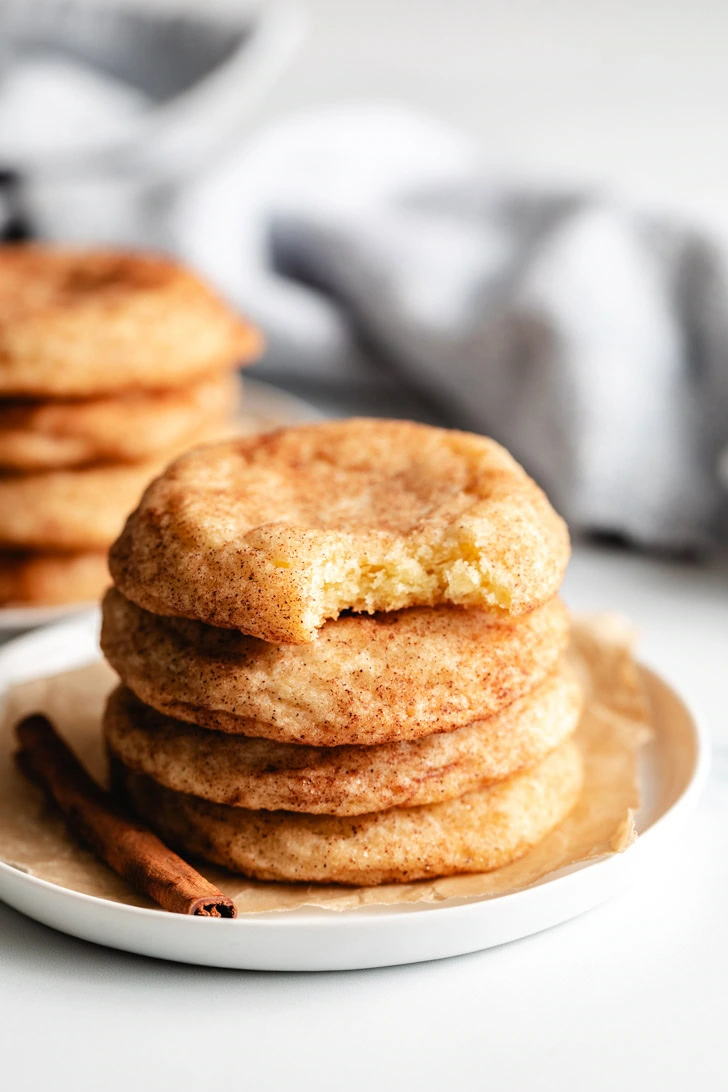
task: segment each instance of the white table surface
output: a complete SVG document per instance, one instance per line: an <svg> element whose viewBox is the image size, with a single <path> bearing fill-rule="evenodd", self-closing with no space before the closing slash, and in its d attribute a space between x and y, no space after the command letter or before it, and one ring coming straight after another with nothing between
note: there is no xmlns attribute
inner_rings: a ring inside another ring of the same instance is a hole
<svg viewBox="0 0 728 1092"><path fill-rule="evenodd" d="M700 808L668 852L648 860L638 882L618 899L566 925L498 949L436 963L374 971L299 976L213 970L169 964L106 950L57 934L0 905L0 1048L3 1089L124 1092L192 1087L265 1090L437 1088L641 1090L710 1092L728 1087L725 996L728 977L728 803L726 799L728 728L723 692L728 663L728 573L646 560L619 553L578 550L567 580L566 595L575 609L615 608L628 611L641 629L643 658L663 672L692 704L699 705L719 744L714 775Z"/></svg>

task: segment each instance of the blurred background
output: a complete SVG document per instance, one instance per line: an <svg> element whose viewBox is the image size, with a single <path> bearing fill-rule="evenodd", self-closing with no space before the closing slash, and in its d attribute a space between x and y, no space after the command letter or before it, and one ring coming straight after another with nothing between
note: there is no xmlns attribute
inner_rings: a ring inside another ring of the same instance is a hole
<svg viewBox="0 0 728 1092"><path fill-rule="evenodd" d="M728 542L728 203L723 177L728 7L715 1L589 2L369 0L244 3L239 0L38 0L32 4L0 0L0 224L6 238L145 245L172 251L199 269L265 330L269 350L253 374L303 398L319 412L413 416L490 433L503 441L543 484L574 529L667 557L696 557L714 564Z"/></svg>

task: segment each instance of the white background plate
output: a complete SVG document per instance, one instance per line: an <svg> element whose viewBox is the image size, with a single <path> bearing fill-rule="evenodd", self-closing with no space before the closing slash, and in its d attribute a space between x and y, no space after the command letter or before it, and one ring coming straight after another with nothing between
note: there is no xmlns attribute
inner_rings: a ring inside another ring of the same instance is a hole
<svg viewBox="0 0 728 1092"><path fill-rule="evenodd" d="M321 413L314 407L297 397L261 381L248 379L246 375L243 379L243 399L241 409L243 420L249 416L260 420L265 428L282 424L299 424L321 419ZM25 607L0 607L0 638L4 635L9 636L36 627L49 624L76 615L92 604L84 603L45 607L41 606Z"/></svg>
<svg viewBox="0 0 728 1092"><path fill-rule="evenodd" d="M639 841L625 853L601 861L575 866L520 893L484 900L390 909L367 908L343 913L315 910L246 915L234 921L209 921L124 905L74 892L33 877L5 863L0 863L0 898L36 920L77 937L135 953L189 963L240 969L291 971L358 969L422 961L467 953L511 941L568 920L610 898L625 885L642 858L667 837L697 799L707 773L708 743L675 693L653 673L644 668L644 676L655 711L655 737L643 755L643 806L638 817ZM14 682L77 667L96 658L98 617L94 612L16 639L0 650L0 700Z"/></svg>

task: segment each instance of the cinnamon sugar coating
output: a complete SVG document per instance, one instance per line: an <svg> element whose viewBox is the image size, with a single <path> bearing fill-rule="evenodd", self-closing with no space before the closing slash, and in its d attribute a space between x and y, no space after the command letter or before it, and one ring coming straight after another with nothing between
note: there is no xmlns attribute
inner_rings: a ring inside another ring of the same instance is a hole
<svg viewBox="0 0 728 1092"><path fill-rule="evenodd" d="M493 716L451 731L431 735L418 740L368 746L311 747L209 731L166 716L141 703L127 688L119 687L110 696L104 716L104 735L111 752L130 769L146 774L167 788L223 804L251 809L286 810L315 814L355 815L397 807L426 804L451 799L535 765L574 732L581 712L581 690L574 675L563 662L543 683Z"/></svg>
<svg viewBox="0 0 728 1092"><path fill-rule="evenodd" d="M177 385L252 361L260 352L261 340L254 328L240 318L192 273L166 257L139 252L108 250L76 250L37 245L0 247L0 396L81 397L123 390L156 389Z"/></svg>
<svg viewBox="0 0 728 1092"><path fill-rule="evenodd" d="M19 551L15 552L0 552L0 606L49 606L73 603L92 603L98 600L110 583L106 551L68 553L34 552Z"/></svg>
<svg viewBox="0 0 728 1092"><path fill-rule="evenodd" d="M154 613L187 617L242 631L270 642L312 642L323 623L347 610L369 613L443 604L484 608L509 618L524 615L552 597L560 585L569 554L568 532L542 492L503 448L484 437L400 421L356 419L290 429L216 445L182 457L148 489L111 552L111 570L116 584L127 597Z"/></svg>
<svg viewBox="0 0 728 1092"><path fill-rule="evenodd" d="M516 860L566 818L578 799L582 783L582 760L578 746L569 739L536 766L513 777L446 802L407 808L396 808L354 817L306 815L287 811L257 811L221 805L171 791L142 774L132 772L116 760L113 764L113 782L143 819L172 847L248 876L264 880L365 885L419 880L438 876L489 871Z"/></svg>
<svg viewBox="0 0 728 1092"><path fill-rule="evenodd" d="M316 641L303 645L273 645L238 633L184 620L159 618L127 601L113 588L104 599L101 643L104 654L125 683L143 702L176 718L217 730L315 746L362 745L412 739L456 728L493 714L540 683L555 667L568 642L569 622L565 606L556 598L518 621L497 620L486 612L453 607L419 608L374 615L345 616L324 625Z"/></svg>
<svg viewBox="0 0 728 1092"><path fill-rule="evenodd" d="M0 469L31 472L80 466L97 462L131 463L149 460L159 454L178 452L193 444L203 429L222 425L232 421L239 399L239 382L234 374L222 373L174 389L126 392L110 396L60 401L0 399Z"/></svg>

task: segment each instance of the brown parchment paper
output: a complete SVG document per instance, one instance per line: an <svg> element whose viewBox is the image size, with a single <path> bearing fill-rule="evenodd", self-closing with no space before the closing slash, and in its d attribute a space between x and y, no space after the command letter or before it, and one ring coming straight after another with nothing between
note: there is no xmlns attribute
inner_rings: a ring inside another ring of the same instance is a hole
<svg viewBox="0 0 728 1092"><path fill-rule="evenodd" d="M639 748L650 735L648 707L631 650L631 629L613 616L601 616L575 623L570 654L586 689L586 708L577 733L585 761L585 784L582 798L569 819L520 860L491 873L369 888L265 883L245 879L201 863L199 870L235 901L240 913L318 907L339 911L361 907L491 897L521 890L575 863L624 851L636 838L633 815L639 803L637 761ZM47 804L41 791L23 777L15 765L12 726L23 714L38 710L46 712L95 777L106 781L106 768L99 725L105 696L117 680L108 665L98 662L84 668L17 686L7 697L0 725L0 858L42 879L77 891L137 906L155 907L70 838L59 815Z"/></svg>

